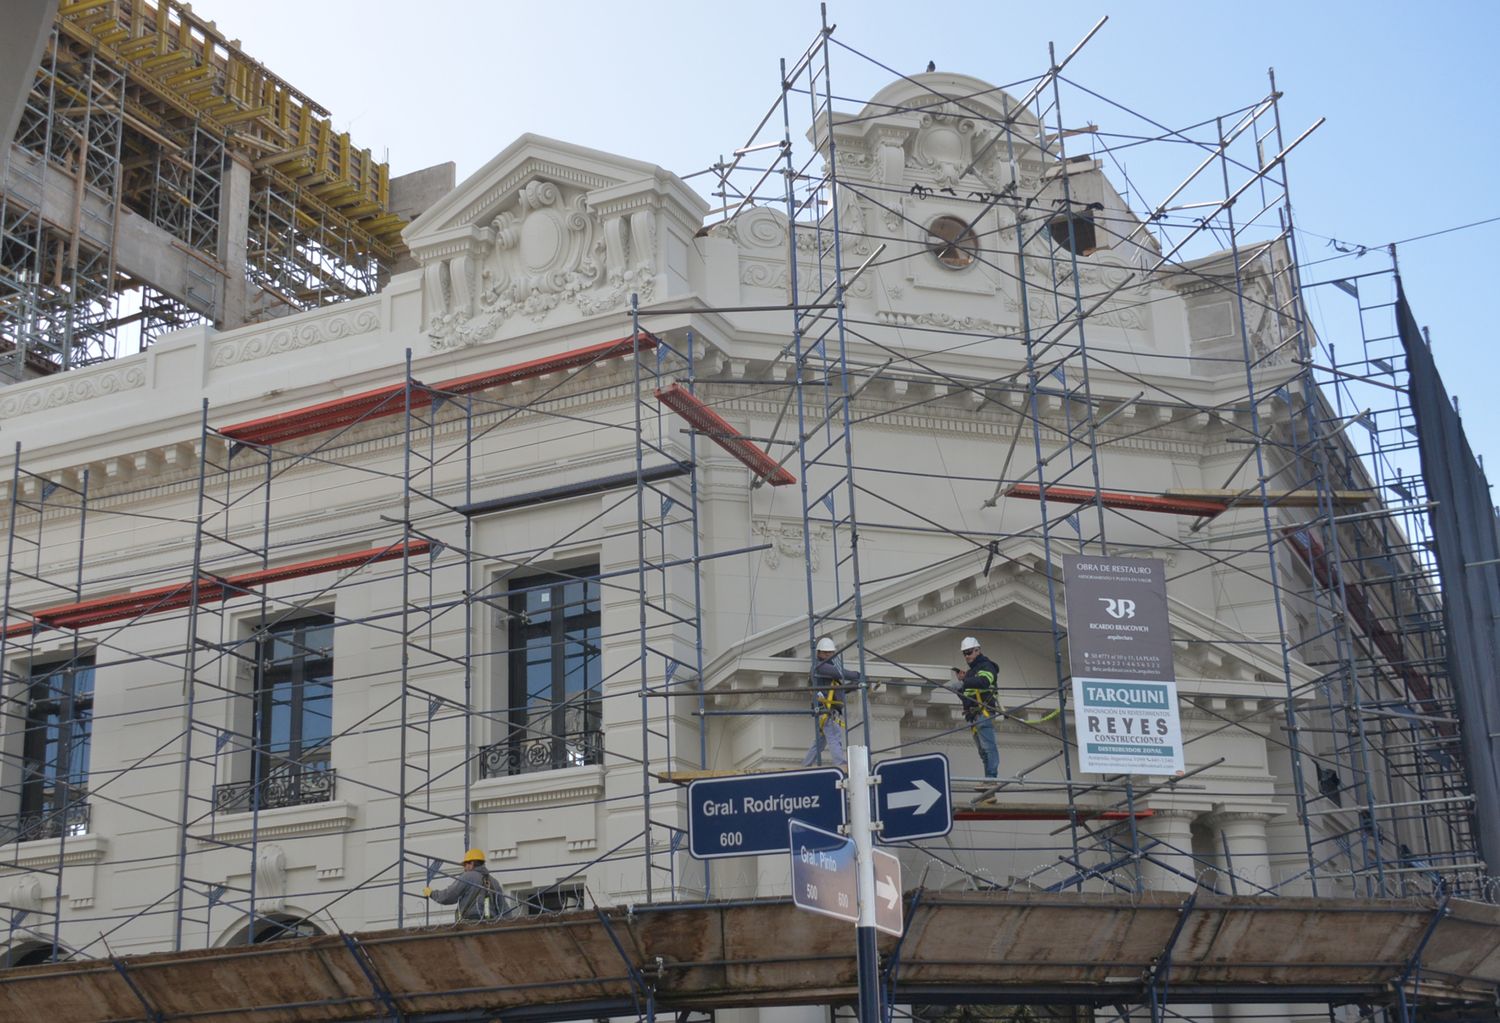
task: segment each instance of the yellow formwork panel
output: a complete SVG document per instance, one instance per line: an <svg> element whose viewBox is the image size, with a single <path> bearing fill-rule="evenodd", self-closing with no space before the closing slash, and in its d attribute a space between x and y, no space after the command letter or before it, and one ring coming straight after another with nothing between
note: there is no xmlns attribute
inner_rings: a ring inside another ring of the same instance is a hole
<svg viewBox="0 0 1500 1023"><path fill-rule="evenodd" d="M60 3L59 14L68 17L78 17L102 7L112 7L116 0L68 0L68 2Z"/></svg>
<svg viewBox="0 0 1500 1023"><path fill-rule="evenodd" d="M347 133L334 132L327 112L238 48L211 23L177 0L62 0L57 22L71 41L92 48L121 65L136 96L147 95L146 104L127 94L126 105L142 126L151 125L159 140L171 134L174 119L189 119L255 158L258 166L274 167L292 181L292 200L307 207L308 222L322 232L334 231L360 250L390 256L405 221L389 213L389 167L373 160L368 149L356 148Z"/></svg>
<svg viewBox="0 0 1500 1023"><path fill-rule="evenodd" d="M150 53L158 47L158 37L153 35L129 39L116 48L119 56L131 61L142 54Z"/></svg>
<svg viewBox="0 0 1500 1023"><path fill-rule="evenodd" d="M221 115L218 119L223 123L229 125L236 124L269 116L273 110L268 106L238 111Z"/></svg>
<svg viewBox="0 0 1500 1023"><path fill-rule="evenodd" d="M173 88L185 88L199 81L213 79L215 72L212 67L198 65L165 76L164 81Z"/></svg>
<svg viewBox="0 0 1500 1023"><path fill-rule="evenodd" d="M162 73L180 64L192 64L194 60L192 53L185 50L175 50L165 54L161 54L145 58L140 61L140 66L149 70Z"/></svg>

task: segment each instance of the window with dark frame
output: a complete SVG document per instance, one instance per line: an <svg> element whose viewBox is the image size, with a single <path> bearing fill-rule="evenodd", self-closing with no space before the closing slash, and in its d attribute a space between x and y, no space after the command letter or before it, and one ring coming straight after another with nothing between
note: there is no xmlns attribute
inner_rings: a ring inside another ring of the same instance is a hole
<svg viewBox="0 0 1500 1023"><path fill-rule="evenodd" d="M215 806L220 812L242 812L330 801L334 796L335 772L331 765L333 690L333 621L330 615L318 615L273 623L264 628L256 644L256 667L253 694L253 744L249 779L215 787Z"/></svg>
<svg viewBox="0 0 1500 1023"><path fill-rule="evenodd" d="M524 916L538 916L586 909L585 888L582 884L555 884L550 886L519 890L509 893L509 898Z"/></svg>
<svg viewBox="0 0 1500 1023"><path fill-rule="evenodd" d="M89 820L87 793L94 696L94 660L90 655L59 663L33 665L24 684L26 705L19 807L16 829L18 840L42 839L87 833Z"/></svg>
<svg viewBox="0 0 1500 1023"><path fill-rule="evenodd" d="M602 763L602 744L600 593L596 567L584 567L568 574L531 577L512 581L508 595L509 623L507 628L508 698L506 739L482 750L481 773L488 778Z"/></svg>
<svg viewBox="0 0 1500 1023"><path fill-rule="evenodd" d="M1054 242L1061 248L1083 256L1091 255L1099 249L1097 232L1092 212L1064 213L1048 221L1049 232Z"/></svg>

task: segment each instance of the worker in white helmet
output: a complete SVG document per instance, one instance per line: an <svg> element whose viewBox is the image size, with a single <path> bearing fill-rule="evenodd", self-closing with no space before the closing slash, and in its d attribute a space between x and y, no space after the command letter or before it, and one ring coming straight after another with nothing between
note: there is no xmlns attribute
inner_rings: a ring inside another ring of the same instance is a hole
<svg viewBox="0 0 1500 1023"><path fill-rule="evenodd" d="M815 738L803 761L803 766L821 765L824 747L828 749L835 766L843 766L846 762L846 733L844 683L858 683L862 680L859 673L845 669L837 655L837 646L831 638L823 637L818 641L811 673L814 687Z"/></svg>
<svg viewBox="0 0 1500 1023"><path fill-rule="evenodd" d="M955 685L961 698L965 720L969 722L986 778L998 777L999 755L993 719L1003 712L998 697L998 666L981 652L979 640L971 635L961 640L960 651L967 665L966 669L952 668L957 681Z"/></svg>
<svg viewBox="0 0 1500 1023"><path fill-rule="evenodd" d="M455 917L457 921L496 919L503 915L504 897L500 887L485 866L485 855L480 848L471 848L465 853L462 874L439 892L428 886L423 889L423 896L444 905L456 905Z"/></svg>

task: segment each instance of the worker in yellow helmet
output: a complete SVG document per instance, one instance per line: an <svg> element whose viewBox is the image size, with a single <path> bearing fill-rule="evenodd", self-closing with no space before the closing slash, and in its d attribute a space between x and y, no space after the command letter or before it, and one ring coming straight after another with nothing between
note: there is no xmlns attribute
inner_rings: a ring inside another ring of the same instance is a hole
<svg viewBox="0 0 1500 1023"><path fill-rule="evenodd" d="M500 887L485 866L485 855L480 848L471 848L464 855L462 874L444 889L435 892L430 886L423 888L423 895L442 905L456 905L455 916L457 920L474 920L497 919L503 914L503 895Z"/></svg>

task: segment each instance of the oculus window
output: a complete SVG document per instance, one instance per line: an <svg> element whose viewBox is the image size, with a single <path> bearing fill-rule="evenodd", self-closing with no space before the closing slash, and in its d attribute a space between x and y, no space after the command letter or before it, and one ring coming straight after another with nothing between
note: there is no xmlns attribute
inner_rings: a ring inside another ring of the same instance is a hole
<svg viewBox="0 0 1500 1023"><path fill-rule="evenodd" d="M936 219L928 228L928 247L940 264L949 269L958 270L966 268L974 263L978 255L979 248L977 236L967 222L955 216L943 216Z"/></svg>

